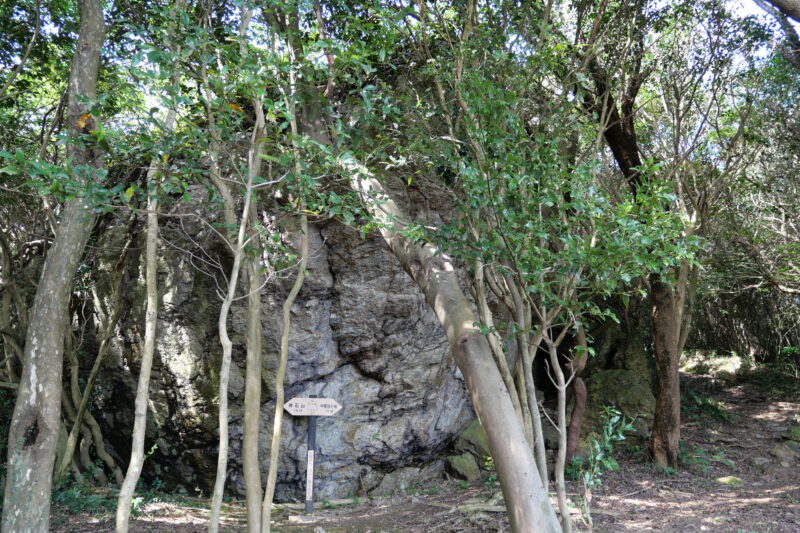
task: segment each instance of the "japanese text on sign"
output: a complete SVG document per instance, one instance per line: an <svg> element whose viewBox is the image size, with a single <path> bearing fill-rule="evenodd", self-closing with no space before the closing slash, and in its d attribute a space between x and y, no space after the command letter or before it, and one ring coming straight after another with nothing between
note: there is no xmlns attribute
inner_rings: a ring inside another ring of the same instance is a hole
<svg viewBox="0 0 800 533"><path fill-rule="evenodd" d="M294 416L331 416L337 413L342 407L337 401L329 398L293 398L284 404L285 410Z"/></svg>

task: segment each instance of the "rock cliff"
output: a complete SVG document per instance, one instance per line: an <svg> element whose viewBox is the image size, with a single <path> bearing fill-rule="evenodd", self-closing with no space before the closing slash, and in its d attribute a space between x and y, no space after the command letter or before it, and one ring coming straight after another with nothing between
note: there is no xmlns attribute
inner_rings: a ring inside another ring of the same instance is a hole
<svg viewBox="0 0 800 533"><path fill-rule="evenodd" d="M332 221L310 227L311 256L308 276L293 308L286 398L316 395L337 399L344 407L335 417L318 419L317 493L321 499L379 490L386 491L436 473L443 467L438 458L473 415L465 387L440 326L410 279L399 267L380 237L361 238L358 232ZM188 492L210 491L216 462L218 369L221 353L217 332L220 275L211 276L208 266L196 251L213 241L210 230L173 221L164 223L159 268L160 304L156 361L153 375L146 447L156 446L146 464L145 477L183 486ZM123 319L93 404L114 452L125 462L127 457L143 324L143 274L135 259L125 305L130 312ZM293 279L274 279L262 289L263 315L262 471L266 473L274 407L274 376L277 365L282 302ZM243 491L240 453L244 391L244 340L246 301L242 298L233 306L228 326L235 345L230 379L231 441L229 488L235 493ZM277 499L303 499L307 420L285 417L277 492ZM402 474L385 475L400 468ZM105 237L113 241L114 231Z"/></svg>

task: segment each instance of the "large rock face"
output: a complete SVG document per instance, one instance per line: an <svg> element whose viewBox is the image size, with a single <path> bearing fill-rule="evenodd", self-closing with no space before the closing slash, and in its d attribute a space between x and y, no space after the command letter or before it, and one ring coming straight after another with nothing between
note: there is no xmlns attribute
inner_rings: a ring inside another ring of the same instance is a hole
<svg viewBox="0 0 800 533"><path fill-rule="evenodd" d="M416 286L399 267L380 237L362 239L357 232L334 222L311 228L309 275L293 307L286 398L314 395L334 398L345 407L334 417L318 419L317 491L323 499L392 488L386 473L405 467L403 483L413 482L409 475L431 476L428 462L441 469L441 461L435 461L472 415L467 393L443 333ZM146 466L149 475L194 491L208 491L212 485L216 461L218 373L221 351L217 334L219 280L200 271L208 269L201 258L164 243L160 250L160 305L157 348L151 391L147 446L158 444ZM127 301L130 310L106 366L95 405L115 453L127 460L135 383L139 369L144 304L141 265L133 265L140 279L131 281ZM263 290L263 390L261 443L262 471L266 472L274 408L274 382L281 324L281 305L294 277L269 283ZM230 381L230 430L231 442L229 486L235 493L243 490L241 466L242 408L244 393L244 336L247 300L239 300L233 307L228 327L235 346ZM277 492L278 499L301 498L304 488L307 420L285 416ZM187 243L186 235L169 223L163 230L164 242ZM195 242L211 241L209 231L200 226L189 229Z"/></svg>

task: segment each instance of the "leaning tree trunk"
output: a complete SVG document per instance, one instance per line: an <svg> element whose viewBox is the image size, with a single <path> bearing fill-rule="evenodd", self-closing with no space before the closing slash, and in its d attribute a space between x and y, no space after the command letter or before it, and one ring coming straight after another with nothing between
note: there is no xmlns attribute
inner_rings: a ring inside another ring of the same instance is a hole
<svg viewBox="0 0 800 533"><path fill-rule="evenodd" d="M679 327L676 323L675 298L672 287L653 274L650 281L650 294L652 301L652 328L656 367L657 390L655 414L652 435L653 459L659 466L676 468L678 464L680 433L680 397L679 374Z"/></svg>
<svg viewBox="0 0 800 533"><path fill-rule="evenodd" d="M48 531L52 477L60 420L61 384L63 360L63 343L68 305L73 276L93 225L92 211L84 198L74 198L66 203L53 245L48 253L36 293L26 338L23 370L9 432L7 471L2 530L7 533L42 532ZM98 0L82 0L80 4L80 30L70 74L68 123L71 135L76 136L94 129L89 111L95 98L100 51L105 29L101 4ZM83 172L73 174L73 179L84 181L93 179L92 172L102 163L90 141L68 144L68 155L76 168L83 167Z"/></svg>
<svg viewBox="0 0 800 533"><path fill-rule="evenodd" d="M475 325L476 318L459 284L454 266L448 257L431 244L414 244L397 231L403 227L404 214L389 196L383 186L362 167L347 164L348 170L353 175L351 186L362 195L366 206L374 218L382 223L381 232L390 249L407 272L419 286L443 327L450 343L457 363L465 379L477 415L487 434L490 450L496 465L512 531L519 533L556 533L562 530L541 480L529 444L526 440L506 387L494 361L488 341Z"/></svg>

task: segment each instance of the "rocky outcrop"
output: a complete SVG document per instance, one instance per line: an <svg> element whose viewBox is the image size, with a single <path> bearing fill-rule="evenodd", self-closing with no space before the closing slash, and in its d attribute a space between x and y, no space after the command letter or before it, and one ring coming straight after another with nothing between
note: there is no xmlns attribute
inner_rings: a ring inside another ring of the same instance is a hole
<svg viewBox="0 0 800 533"><path fill-rule="evenodd" d="M602 430L597 426L602 422L603 407L608 406L616 408L627 418L635 418L633 425L637 436L643 438L649 437L655 406L655 399L649 384L640 374L631 370L614 369L595 372L588 380L587 385L588 396L587 405L591 407L588 411L583 430L584 435L594 430Z"/></svg>
<svg viewBox="0 0 800 533"><path fill-rule="evenodd" d="M325 499L363 493L393 484L386 473L402 469L402 483L412 483L444 468L438 458L472 415L468 395L439 324L410 278L402 271L379 237L363 238L353 229L332 222L310 227L311 251L308 277L294 305L286 398L314 395L335 398L344 407L335 417L317 419L317 495ZM161 301L158 329L157 354L152 383L147 446L155 445L145 475L194 491L208 491L213 484L217 433L217 386L220 351L216 325L220 302L218 295L222 277L211 269L208 260L226 261L223 250L213 255L213 233L203 225L188 228L186 223L164 225L159 274ZM93 405L114 451L125 463L129 450L129 435L143 324L143 275L134 261L126 305L130 311L122 323ZM274 279L263 288L263 342L262 470L266 472L274 404L273 394L280 330L280 308L292 279ZM235 303L228 324L235 347L230 382L231 418L230 488L235 494L243 489L240 456L244 386L244 360L245 300ZM300 498L305 484L306 419L285 417L276 497L282 500ZM212 250L210 258L199 255L200 247Z"/></svg>

